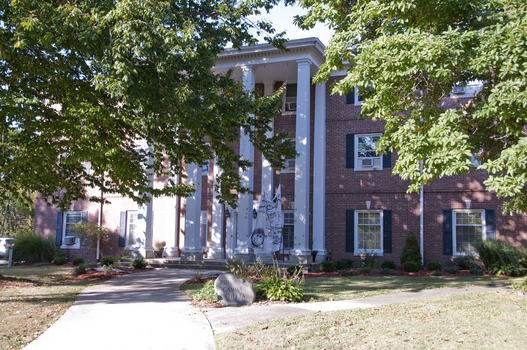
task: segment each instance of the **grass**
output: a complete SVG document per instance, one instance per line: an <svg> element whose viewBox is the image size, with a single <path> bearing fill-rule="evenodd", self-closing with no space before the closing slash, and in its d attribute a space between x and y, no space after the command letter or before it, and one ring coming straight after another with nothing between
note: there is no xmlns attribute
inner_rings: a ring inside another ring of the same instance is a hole
<svg viewBox="0 0 527 350"><path fill-rule="evenodd" d="M16 266L9 269L2 265L0 272L4 277L14 277L20 279L16 282L0 281L0 349L19 349L33 340L63 315L66 310L71 306L80 292L87 287L97 284L98 282L77 279L71 275L72 267L50 266L34 267Z"/></svg>
<svg viewBox="0 0 527 350"><path fill-rule="evenodd" d="M402 349L524 349L527 342L527 328L525 324L527 317L527 298L509 291L461 294L410 301L373 308L309 314L268 321L237 329L236 331L220 334L216 337L217 349L342 349L346 348L363 349L379 348Z"/></svg>

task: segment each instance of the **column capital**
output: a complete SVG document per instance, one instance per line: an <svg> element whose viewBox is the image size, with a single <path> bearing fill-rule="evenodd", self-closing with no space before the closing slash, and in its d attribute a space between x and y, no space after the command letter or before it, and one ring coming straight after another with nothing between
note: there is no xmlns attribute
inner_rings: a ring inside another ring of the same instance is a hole
<svg viewBox="0 0 527 350"><path fill-rule="evenodd" d="M241 68L243 72L253 71L253 65L241 65Z"/></svg>
<svg viewBox="0 0 527 350"><path fill-rule="evenodd" d="M311 66L309 65L313 64L312 60L311 60L307 58L303 58L305 59L300 59L296 61L299 66L302 65L306 65Z"/></svg>

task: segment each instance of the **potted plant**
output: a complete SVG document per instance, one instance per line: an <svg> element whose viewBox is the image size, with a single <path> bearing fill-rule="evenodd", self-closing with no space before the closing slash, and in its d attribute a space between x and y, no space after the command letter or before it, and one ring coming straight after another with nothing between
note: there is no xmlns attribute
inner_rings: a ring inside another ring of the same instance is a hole
<svg viewBox="0 0 527 350"><path fill-rule="evenodd" d="M156 241L154 244L154 253L156 258L161 258L163 253L164 248L166 244L165 241Z"/></svg>

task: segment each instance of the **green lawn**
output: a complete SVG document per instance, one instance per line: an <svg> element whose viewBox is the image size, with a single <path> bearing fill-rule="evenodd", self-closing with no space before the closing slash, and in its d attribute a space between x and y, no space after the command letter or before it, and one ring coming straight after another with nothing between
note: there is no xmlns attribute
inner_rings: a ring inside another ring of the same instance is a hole
<svg viewBox="0 0 527 350"><path fill-rule="evenodd" d="M511 291L490 292L461 294L416 300L373 308L331 312L313 313L258 323L216 336L217 349L345 349L349 348L358 349L525 349L527 342L527 296L518 295Z"/></svg>

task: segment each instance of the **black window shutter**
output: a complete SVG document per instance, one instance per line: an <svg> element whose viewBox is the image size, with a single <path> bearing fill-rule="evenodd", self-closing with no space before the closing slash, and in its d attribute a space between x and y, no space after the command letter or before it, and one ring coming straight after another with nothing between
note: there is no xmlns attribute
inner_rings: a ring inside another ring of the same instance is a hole
<svg viewBox="0 0 527 350"><path fill-rule="evenodd" d="M82 222L87 223L87 211L82 211L81 214L81 218ZM80 243L83 246L87 245L86 244L85 238L83 238Z"/></svg>
<svg viewBox="0 0 527 350"><path fill-rule="evenodd" d="M496 240L496 232L495 213L495 209L487 209L486 211L485 209L486 230L486 238L492 240Z"/></svg>
<svg viewBox="0 0 527 350"><path fill-rule="evenodd" d="M383 210L383 252L386 253L392 253L392 210Z"/></svg>
<svg viewBox="0 0 527 350"><path fill-rule="evenodd" d="M354 252L354 210L346 210L346 252Z"/></svg>
<svg viewBox="0 0 527 350"><path fill-rule="evenodd" d="M351 88L353 89L346 95L346 104L354 104L355 102L355 88Z"/></svg>
<svg viewBox="0 0 527 350"><path fill-rule="evenodd" d="M448 255L453 255L453 241L452 218L452 209L444 209L443 212L443 254Z"/></svg>
<svg viewBox="0 0 527 350"><path fill-rule="evenodd" d="M58 247L59 246L62 244L62 234L63 216L63 212L59 211L57 213L56 232L56 238L55 243Z"/></svg>
<svg viewBox="0 0 527 350"><path fill-rule="evenodd" d="M388 146L386 150L387 153L385 154L383 154L383 167L391 167L391 150L390 152Z"/></svg>
<svg viewBox="0 0 527 350"><path fill-rule="evenodd" d="M125 247L126 226L126 211L121 211L120 214L120 218L119 235L118 246L121 247Z"/></svg>
<svg viewBox="0 0 527 350"><path fill-rule="evenodd" d="M347 134L346 137L346 168L354 168L354 164L355 156L354 152L355 140L354 134Z"/></svg>

